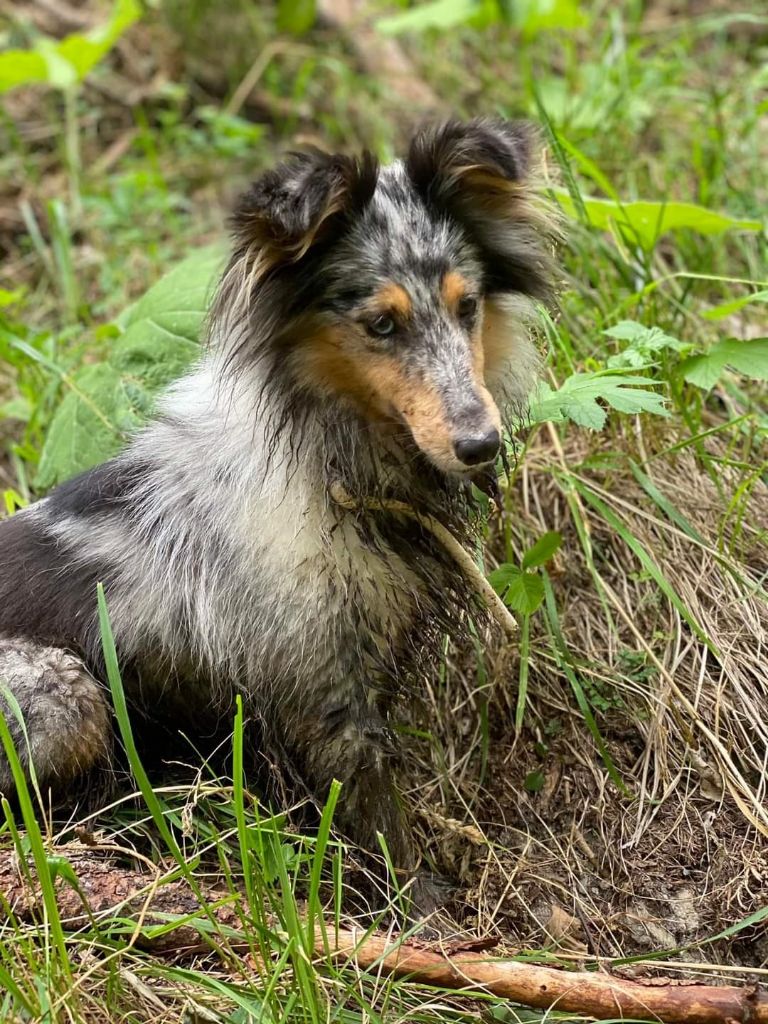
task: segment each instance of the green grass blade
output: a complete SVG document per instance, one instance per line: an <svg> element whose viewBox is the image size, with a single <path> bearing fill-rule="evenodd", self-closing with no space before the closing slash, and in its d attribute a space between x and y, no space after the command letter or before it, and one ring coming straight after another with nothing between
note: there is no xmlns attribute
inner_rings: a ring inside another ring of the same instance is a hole
<svg viewBox="0 0 768 1024"><path fill-rule="evenodd" d="M522 615L521 620L519 651L520 663L519 670L518 691L515 718L515 729L519 732L522 728L526 705L529 670L530 638L530 615Z"/></svg>
<svg viewBox="0 0 768 1024"><path fill-rule="evenodd" d="M560 625L554 593L548 573L544 569L542 573L545 590L545 608L552 642L551 647L557 663L567 678L576 698L577 703L596 745L602 760L610 777L621 793L628 798L631 794L615 766L595 719L585 691L571 665L567 648Z"/></svg>
<svg viewBox="0 0 768 1024"><path fill-rule="evenodd" d="M46 970L52 983L59 970L68 984L72 982L72 972L64 932L59 913L54 882L41 830L35 814L25 772L17 752L4 714L0 710L0 739L13 776L16 796L26 831L26 836L40 887L47 926L46 940L49 932L57 958L55 962L50 959L50 950L46 954ZM26 863L26 854L21 844L17 849L17 856ZM4 695L5 700L12 696L6 687ZM7 817L11 813L8 804L4 801Z"/></svg>
<svg viewBox="0 0 768 1024"><path fill-rule="evenodd" d="M694 633L716 657L720 656L717 647L697 621L646 549L624 524L622 520L588 487L579 481L574 479L574 484L579 493L617 534L636 556L644 568L656 583L659 588L678 612Z"/></svg>
<svg viewBox="0 0 768 1024"><path fill-rule="evenodd" d="M680 528L686 535L702 544L707 544L701 535L688 520L658 488L650 478L631 458L629 462L634 477L646 493L668 518L672 522Z"/></svg>
<svg viewBox="0 0 768 1024"><path fill-rule="evenodd" d="M334 779L331 784L330 788L318 830L311 865L309 894L307 900L307 942L310 955L314 952L314 930L316 920L323 931L324 936L324 917L319 895L322 873L329 841L333 817L342 787L341 783Z"/></svg>

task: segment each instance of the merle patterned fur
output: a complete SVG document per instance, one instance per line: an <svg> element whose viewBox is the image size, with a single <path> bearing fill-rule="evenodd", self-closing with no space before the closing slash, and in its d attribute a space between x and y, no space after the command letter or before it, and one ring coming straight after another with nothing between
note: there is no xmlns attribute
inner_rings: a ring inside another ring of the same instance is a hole
<svg viewBox="0 0 768 1024"><path fill-rule="evenodd" d="M338 480L355 496L391 495L441 519L463 538L473 529L468 480L482 466L462 464L456 438L494 437L496 410L523 405L536 372L536 356L528 334L533 299L545 298L551 285L553 226L529 182L535 139L526 124L478 120L437 125L416 135L405 160L380 169L373 158L301 153L263 175L241 199L233 218L234 250L210 314L209 344L199 364L164 396L155 419L118 457L70 482L0 525L0 672L25 716L28 741L5 705L23 762L33 760L40 783L64 800L75 785L108 779L113 765L112 720L106 695L96 605L96 584L103 581L129 699L146 716L199 732L211 718L229 722L236 692L261 724L264 745L321 801L335 776L345 784L337 823L363 846L376 847L376 830L384 831L398 865L411 870L415 862L390 777L394 743L389 723L398 695L410 695L446 624L461 629L471 603L454 566L426 532L389 514L343 512L329 498L329 485ZM403 306L396 315L371 307L390 294ZM0 757L0 792L13 789L8 766ZM452 272L462 289L453 309L446 281ZM365 382L345 391L346 365ZM485 346L485 369L472 345Z"/></svg>

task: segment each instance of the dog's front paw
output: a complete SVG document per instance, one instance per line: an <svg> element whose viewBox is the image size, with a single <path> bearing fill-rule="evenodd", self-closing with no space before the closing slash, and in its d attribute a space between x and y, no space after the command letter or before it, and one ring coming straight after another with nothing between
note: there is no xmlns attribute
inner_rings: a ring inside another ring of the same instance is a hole
<svg viewBox="0 0 768 1024"><path fill-rule="evenodd" d="M426 872L419 872L407 887L408 908L407 912L408 924L417 925L419 938L427 939L444 938L457 932L457 925L448 912L446 908L456 887L445 877Z"/></svg>

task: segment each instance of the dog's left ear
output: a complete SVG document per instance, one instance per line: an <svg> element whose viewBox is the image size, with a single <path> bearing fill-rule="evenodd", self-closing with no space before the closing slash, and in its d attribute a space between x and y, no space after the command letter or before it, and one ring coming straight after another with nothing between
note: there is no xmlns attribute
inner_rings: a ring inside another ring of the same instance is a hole
<svg viewBox="0 0 768 1024"><path fill-rule="evenodd" d="M459 222L479 249L485 268L486 284L489 292L517 292L541 298L549 295L551 270L551 238L555 227L532 200L535 194L528 181L529 171L537 146L537 133L528 122L480 118L466 122L450 121L420 130L412 140L406 160L407 173L424 202Z"/></svg>
<svg viewBox="0 0 768 1024"><path fill-rule="evenodd" d="M406 163L409 175L422 196L438 204L475 201L489 203L496 197L508 195L523 183L528 172L534 141L533 127L526 122L479 118L467 122L449 121L420 130L412 139Z"/></svg>
<svg viewBox="0 0 768 1024"><path fill-rule="evenodd" d="M376 186L378 167L376 160L366 151L359 160L340 154L330 154L314 149L292 155L288 160L263 174L241 198L234 211L231 221L236 241L243 250L261 253L271 265L297 261L341 219L361 209L370 201Z"/></svg>

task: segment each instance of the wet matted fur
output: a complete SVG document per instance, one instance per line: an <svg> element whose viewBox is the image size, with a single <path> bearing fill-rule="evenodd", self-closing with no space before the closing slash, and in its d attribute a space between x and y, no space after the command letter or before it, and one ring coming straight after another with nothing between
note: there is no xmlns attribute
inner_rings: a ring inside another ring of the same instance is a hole
<svg viewBox="0 0 768 1024"><path fill-rule="evenodd" d="M349 513L333 505L328 488L337 481L354 495L395 497L441 520L463 539L471 536L470 480L494 466L503 414L524 405L538 364L528 331L534 302L550 292L553 227L529 182L534 136L526 124L477 119L438 125L416 134L405 160L379 169L374 159L301 152L262 176L241 199L233 218L235 247L211 311L208 349L198 365L164 396L155 419L118 457L72 481L0 525L0 672L26 717L29 746L10 715L22 758L32 757L41 783L59 795L110 770L112 743L96 606L96 582L103 581L127 693L146 716L200 734L211 720L230 721L234 695L242 694L249 715L260 722L263 742L320 801L334 776L344 783L337 823L361 845L375 848L377 831L384 832L397 865L409 870L415 862L389 775L395 744L389 723L394 698L407 690L447 624L461 630L470 600L451 560L410 520L373 512ZM0 761L0 791L12 789L8 766Z"/></svg>

